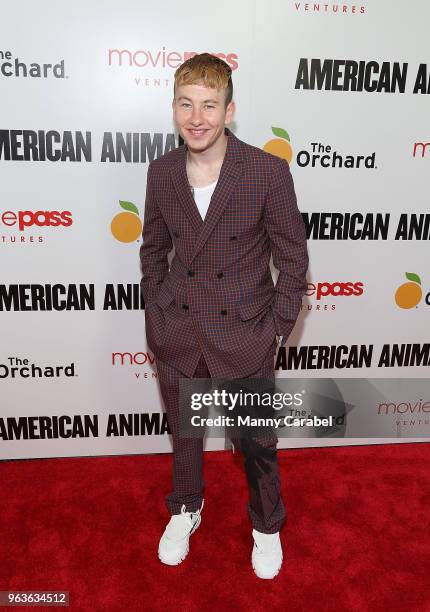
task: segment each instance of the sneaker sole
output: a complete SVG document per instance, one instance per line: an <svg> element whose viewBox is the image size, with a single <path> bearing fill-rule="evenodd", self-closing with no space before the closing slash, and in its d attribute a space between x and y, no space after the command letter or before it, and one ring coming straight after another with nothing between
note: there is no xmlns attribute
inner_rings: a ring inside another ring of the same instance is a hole
<svg viewBox="0 0 430 612"><path fill-rule="evenodd" d="M282 567L283 561L283 556L282 554L281 560L281 564L276 573L271 576L263 576L258 573L255 567L253 559L252 560L252 567L254 571L255 575L261 579L272 579L276 577L279 573Z"/></svg>
<svg viewBox="0 0 430 612"><path fill-rule="evenodd" d="M280 567L274 575L270 576L263 576L257 573L257 572L253 563L252 565L255 575L261 579L272 579L276 577L279 573L282 566Z"/></svg>
<svg viewBox="0 0 430 612"><path fill-rule="evenodd" d="M177 561L171 562L173 561L168 561L160 556L160 554L158 554L158 557L162 563L170 566L174 566L178 565L184 561L184 560L187 556L189 551L189 547L187 547L187 549L183 555L184 556L180 557Z"/></svg>

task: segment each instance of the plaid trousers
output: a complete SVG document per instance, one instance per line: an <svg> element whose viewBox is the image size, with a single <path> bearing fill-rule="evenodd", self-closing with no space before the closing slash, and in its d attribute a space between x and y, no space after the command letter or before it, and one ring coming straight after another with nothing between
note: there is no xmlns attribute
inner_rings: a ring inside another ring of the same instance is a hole
<svg viewBox="0 0 430 612"><path fill-rule="evenodd" d="M170 514L179 514L184 503L188 512L195 512L201 505L205 484L203 480L203 438L185 438L179 436L179 380L184 374L168 364L156 358L156 363L161 394L166 408L168 424L172 435L173 451L173 468L172 472L173 490L164 498ZM234 446L242 451L248 484L249 498L247 509L253 528L262 533L276 533L286 521L286 513L281 494L281 481L276 449L278 437L272 431L257 438L231 438ZM261 368L251 376L256 378L260 377L273 380L274 376L273 355L275 351L270 351ZM197 378L208 378L212 377L202 354L192 377Z"/></svg>

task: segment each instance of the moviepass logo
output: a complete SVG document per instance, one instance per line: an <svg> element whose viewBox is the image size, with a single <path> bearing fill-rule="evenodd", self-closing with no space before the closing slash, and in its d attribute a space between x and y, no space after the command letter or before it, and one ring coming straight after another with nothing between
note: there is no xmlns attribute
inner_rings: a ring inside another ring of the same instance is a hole
<svg viewBox="0 0 430 612"><path fill-rule="evenodd" d="M352 296L361 296L363 293L363 282L319 282L317 283L308 283L306 294L308 296L313 296L318 300L325 297Z"/></svg>
<svg viewBox="0 0 430 612"><path fill-rule="evenodd" d="M29 228L34 226L41 227L67 227L71 226L73 222L72 217L72 213L69 211L44 211L40 210L36 211L25 210L16 212L10 211L0 212L0 226L15 227L21 231L25 231L25 228Z"/></svg>
<svg viewBox="0 0 430 612"><path fill-rule="evenodd" d="M335 311L337 306L337 298L348 298L362 296L364 292L364 283L360 281L334 281L332 282L324 281L322 282L308 282L305 294L307 297L312 298L311 301L305 299L301 305L301 311L324 312L328 312Z"/></svg>
<svg viewBox="0 0 430 612"><path fill-rule="evenodd" d="M0 241L2 244L19 245L30 243L45 243L45 236L31 231L40 228L49 228L70 227L73 223L72 215L71 211L22 210L20 211L8 211L0 212ZM6 228L12 231L5 232Z"/></svg>
<svg viewBox="0 0 430 612"><path fill-rule="evenodd" d="M162 49L158 48L150 49L108 48L108 65L116 67L128 67L168 69L175 69L190 58L198 54L196 51L186 51L170 50L163 46ZM223 60L230 66L232 71L238 69L238 55L235 53L216 52L211 54Z"/></svg>

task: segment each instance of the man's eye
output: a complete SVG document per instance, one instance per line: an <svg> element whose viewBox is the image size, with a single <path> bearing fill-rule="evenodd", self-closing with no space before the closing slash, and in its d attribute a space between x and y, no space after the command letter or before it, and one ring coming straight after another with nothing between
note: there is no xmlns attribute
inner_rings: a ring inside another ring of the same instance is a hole
<svg viewBox="0 0 430 612"><path fill-rule="evenodd" d="M214 108L214 106L208 105L207 104L207 108Z"/></svg>
<svg viewBox="0 0 430 612"><path fill-rule="evenodd" d="M181 106L191 106L187 103L182 103Z"/></svg>

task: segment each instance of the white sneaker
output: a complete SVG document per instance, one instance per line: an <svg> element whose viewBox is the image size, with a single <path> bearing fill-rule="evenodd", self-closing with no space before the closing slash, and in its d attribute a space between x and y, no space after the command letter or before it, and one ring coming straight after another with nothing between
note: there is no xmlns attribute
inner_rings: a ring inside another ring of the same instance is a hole
<svg viewBox="0 0 430 612"><path fill-rule="evenodd" d="M195 512L186 512L186 505L182 506L180 514L172 515L159 542L158 555L161 562L168 565L177 565L183 561L189 552L189 537L199 527L201 520L201 513L204 503L204 498L200 509Z"/></svg>
<svg viewBox="0 0 430 612"><path fill-rule="evenodd" d="M278 574L282 565L283 557L282 549L279 532L272 534L265 534L253 529L252 533L254 540L254 545L252 553L252 565L255 573L259 578L266 579L272 579Z"/></svg>

